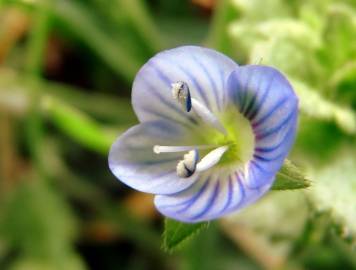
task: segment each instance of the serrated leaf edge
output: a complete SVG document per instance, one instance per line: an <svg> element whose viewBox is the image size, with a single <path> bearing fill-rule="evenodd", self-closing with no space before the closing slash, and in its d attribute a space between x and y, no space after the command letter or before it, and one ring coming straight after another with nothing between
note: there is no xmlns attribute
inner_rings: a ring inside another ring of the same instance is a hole
<svg viewBox="0 0 356 270"><path fill-rule="evenodd" d="M210 223L211 222L204 222L201 227L186 237L174 246L172 247L168 247L166 239L167 239L167 233L165 230L162 236L163 240L161 247L164 251L171 254L175 251L176 251L183 247L182 246L199 233L204 229L206 229L209 227ZM164 221L165 227L168 220L169 219L165 219ZM181 222L181 224L191 224L189 223L185 223Z"/></svg>

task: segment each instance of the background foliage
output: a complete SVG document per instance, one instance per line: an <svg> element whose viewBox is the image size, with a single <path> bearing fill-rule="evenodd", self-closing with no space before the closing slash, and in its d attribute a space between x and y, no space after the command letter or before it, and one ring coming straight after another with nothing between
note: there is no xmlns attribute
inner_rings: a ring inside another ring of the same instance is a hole
<svg viewBox="0 0 356 270"><path fill-rule="evenodd" d="M352 0L191 0L112 0L1 0L0 8L0 269L32 270L65 269L356 269L356 142L356 2ZM115 137L137 121L130 104L130 86L137 70L156 52L183 44L198 44L214 48L232 57L241 64L260 63L277 67L288 76L300 98L301 114L297 141L290 158L305 169L308 178L313 179L312 186L303 191L272 191L258 203L235 215L212 223L195 238L173 254L165 253L161 246L162 219L153 208L151 196L132 191L115 180L107 168L107 152Z"/></svg>

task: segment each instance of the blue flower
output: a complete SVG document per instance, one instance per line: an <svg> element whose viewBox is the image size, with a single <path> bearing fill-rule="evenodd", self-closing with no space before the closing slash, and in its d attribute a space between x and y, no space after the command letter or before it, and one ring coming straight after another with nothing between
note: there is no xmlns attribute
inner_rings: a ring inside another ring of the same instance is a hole
<svg viewBox="0 0 356 270"><path fill-rule="evenodd" d="M257 65L239 66L229 58L220 53L210 49L192 46L184 46L159 53L148 61L141 69L134 80L132 94L132 104L140 123L127 131L113 144L109 156L109 165L112 172L120 181L137 190L155 194L154 204L162 214L171 218L185 222L196 222L214 219L240 209L254 202L269 190L295 139L298 111L298 100L290 84L282 74L272 67Z"/></svg>

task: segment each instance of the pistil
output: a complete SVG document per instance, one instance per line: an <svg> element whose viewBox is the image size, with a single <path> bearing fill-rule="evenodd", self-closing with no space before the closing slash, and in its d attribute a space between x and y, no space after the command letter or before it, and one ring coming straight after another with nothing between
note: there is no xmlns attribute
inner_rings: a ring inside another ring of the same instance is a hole
<svg viewBox="0 0 356 270"><path fill-rule="evenodd" d="M209 169L216 165L221 159L223 155L229 148L229 146L222 146L213 150L203 157L199 163L197 163L196 170L196 171L201 172Z"/></svg>

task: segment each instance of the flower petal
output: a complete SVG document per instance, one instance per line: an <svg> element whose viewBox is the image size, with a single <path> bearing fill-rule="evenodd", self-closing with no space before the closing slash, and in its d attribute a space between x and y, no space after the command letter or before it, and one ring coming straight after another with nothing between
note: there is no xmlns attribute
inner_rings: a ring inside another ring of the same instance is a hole
<svg viewBox="0 0 356 270"><path fill-rule="evenodd" d="M195 139L189 136L190 132L186 128L164 120L141 123L131 128L122 135L113 145L109 154L109 166L114 175L121 181L131 187L140 191L156 194L169 194L176 193L190 186L195 180L196 176L182 179L177 176L176 171L177 162L183 158L184 152L166 153L156 154L153 150L153 145L171 145L173 141L176 146L185 145L190 145L196 143Z"/></svg>
<svg viewBox="0 0 356 270"><path fill-rule="evenodd" d="M154 202L158 210L163 214L171 218L185 222L198 222L212 220L243 208L257 200L268 190L273 179L269 180L269 184L260 189L251 189L245 185L246 182L242 174L236 170L230 173L220 170L213 174L206 173L200 175L196 182L187 189L176 194L168 195L157 195Z"/></svg>
<svg viewBox="0 0 356 270"><path fill-rule="evenodd" d="M271 185L267 180L273 179L273 177L281 167L294 141L296 132L298 109L298 100L291 86L285 77L278 71L272 67L253 65L247 65L236 69L229 77L228 82L228 91L230 99L242 114L251 121L252 126L255 137L255 146L253 159L248 165L248 171L251 176L246 178L250 188L259 188L265 185Z"/></svg>
<svg viewBox="0 0 356 270"><path fill-rule="evenodd" d="M191 92L192 97L196 98L206 106L213 112L221 110L224 106L227 99L225 89L226 80L228 76L237 66L231 59L218 52L210 49L194 46L184 46L159 53L152 58L141 68L136 77L133 85L132 96L132 101L134 109L138 117L141 122L154 120L162 118L172 120L189 126L196 124L197 120L196 116L183 111L180 105L177 101L172 98L171 88L171 84L178 81L182 81L187 83Z"/></svg>

